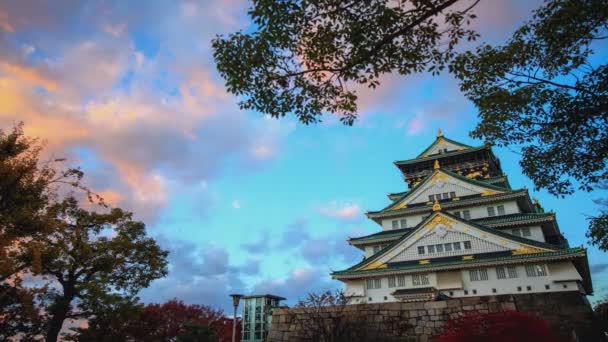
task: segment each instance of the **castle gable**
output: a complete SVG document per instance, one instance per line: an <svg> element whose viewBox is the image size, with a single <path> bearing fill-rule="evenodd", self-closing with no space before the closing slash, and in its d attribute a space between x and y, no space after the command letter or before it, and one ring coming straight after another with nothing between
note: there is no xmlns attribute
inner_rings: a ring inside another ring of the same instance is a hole
<svg viewBox="0 0 608 342"><path fill-rule="evenodd" d="M457 197L461 197L473 195L491 195L507 191L501 188L470 179L448 172L441 170L437 170L417 187L408 193L401 199L396 201L393 205L391 209L398 209L405 208L408 204L423 203L431 201Z"/></svg>
<svg viewBox="0 0 608 342"><path fill-rule="evenodd" d="M429 259L453 256L473 257L478 254L510 251L514 254L541 253L550 251L554 249L530 240L515 237L492 229L466 222L451 215L439 211L432 215L424 221L413 231L394 243L379 254L375 261L361 266L361 270L386 267L387 263L416 260L424 261Z"/></svg>

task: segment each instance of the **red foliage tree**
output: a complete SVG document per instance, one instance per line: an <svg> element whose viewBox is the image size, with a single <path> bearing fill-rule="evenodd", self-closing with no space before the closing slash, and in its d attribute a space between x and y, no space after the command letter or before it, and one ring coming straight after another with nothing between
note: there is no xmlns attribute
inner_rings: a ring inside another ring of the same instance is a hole
<svg viewBox="0 0 608 342"><path fill-rule="evenodd" d="M174 340L184 329L184 325L188 322L193 322L203 324L212 327L218 337L220 342L227 341L231 341L232 327L232 319L225 317L221 310L212 308L204 305L188 305L176 299L174 299L162 304L150 304L145 306L140 314L139 319L131 324L129 328L131 336L144 340L152 340L167 341ZM237 331L240 332L240 320L237 327Z"/></svg>
<svg viewBox="0 0 608 342"><path fill-rule="evenodd" d="M533 314L514 311L509 311L484 314L474 311L466 315L453 319L447 322L441 335L437 337L436 342L509 342L513 341L524 342L558 342L551 332L548 323L543 319Z"/></svg>

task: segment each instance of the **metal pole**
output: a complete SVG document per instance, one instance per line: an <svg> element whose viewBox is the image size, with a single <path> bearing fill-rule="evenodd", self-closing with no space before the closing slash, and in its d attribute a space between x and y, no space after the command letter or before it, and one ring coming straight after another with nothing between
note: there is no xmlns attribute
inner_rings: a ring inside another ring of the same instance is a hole
<svg viewBox="0 0 608 342"><path fill-rule="evenodd" d="M233 323L232 336L232 342L236 342L236 319L237 307L235 304L234 309Z"/></svg>

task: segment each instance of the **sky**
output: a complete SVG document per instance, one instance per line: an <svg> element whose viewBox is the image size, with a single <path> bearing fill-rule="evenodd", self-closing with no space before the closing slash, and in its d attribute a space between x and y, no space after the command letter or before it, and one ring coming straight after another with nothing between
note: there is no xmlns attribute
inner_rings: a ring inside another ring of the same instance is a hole
<svg viewBox="0 0 608 342"><path fill-rule="evenodd" d="M434 141L438 127L447 137L471 145L483 144L467 136L477 123L476 110L462 95L455 80L447 74L434 77L424 73L406 77L387 75L377 90L359 92L360 119L351 128L326 115L322 124L306 126L289 117L278 120L237 108L237 98L227 93L213 63L210 41L214 36L253 28L247 14L248 2L236 0L176 1L84 1L0 0L0 128L6 129L23 120L26 134L44 139L46 156L65 157L86 172L86 183L112 205L131 210L163 248L169 250L169 274L140 293L144 302L161 302L172 298L219 307L231 313L229 293L270 293L286 297L290 305L310 292L342 287L340 282L331 279L329 274L361 260L361 252L345 243L347 238L380 231L380 226L365 217L364 212L381 209L388 204L387 193L404 191L406 186L392 161L413 158ZM517 152L507 148L494 149L514 188L526 186L547 210L555 210L561 230L573 246L587 245L597 299L608 292L608 257L586 242L587 217L600 209L594 200L608 196L605 192L579 193L560 199L538 190L522 173ZM502 43L540 2L485 0L477 8L478 19L473 23L481 35L480 42Z"/></svg>

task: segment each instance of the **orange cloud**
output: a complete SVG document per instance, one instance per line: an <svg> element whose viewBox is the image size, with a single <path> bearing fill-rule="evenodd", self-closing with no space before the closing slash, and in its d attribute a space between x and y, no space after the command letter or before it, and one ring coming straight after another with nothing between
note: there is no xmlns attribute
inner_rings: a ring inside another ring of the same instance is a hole
<svg viewBox="0 0 608 342"><path fill-rule="evenodd" d="M6 74L28 84L36 86L40 86L44 88L48 91L55 91L59 88L57 82L49 78L44 76L37 70L33 68L4 61L0 60L0 69Z"/></svg>

